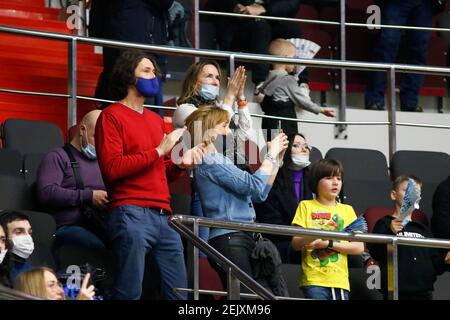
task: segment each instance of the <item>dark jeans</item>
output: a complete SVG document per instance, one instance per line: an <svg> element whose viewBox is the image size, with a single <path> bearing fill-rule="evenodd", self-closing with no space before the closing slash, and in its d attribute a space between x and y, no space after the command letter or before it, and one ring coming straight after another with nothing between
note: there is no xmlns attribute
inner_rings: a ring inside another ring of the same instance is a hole
<svg viewBox="0 0 450 320"><path fill-rule="evenodd" d="M406 25L424 27L432 27L432 12L431 1L427 0L393 0L383 2L381 6L381 23L388 25ZM374 49L373 58L373 62L394 63L398 52L402 31L403 30L395 29L382 28L379 40L377 45ZM424 65L426 61L430 32L426 31L408 30L407 44L406 47L407 54L405 63L415 65ZM414 111L418 105L418 93L423 84L424 75L419 74L403 73L401 78L400 91L400 96L401 106L403 111ZM366 107L374 105L384 106L384 93L387 83L386 72L372 72L367 91L365 95L365 103Z"/></svg>
<svg viewBox="0 0 450 320"><path fill-rule="evenodd" d="M305 298L309 299L332 300L348 300L349 295L349 291L339 288L334 288L318 286L304 286L302 288Z"/></svg>
<svg viewBox="0 0 450 320"><path fill-rule="evenodd" d="M196 189L195 184L193 179L191 179L191 202L190 207L191 211L191 215L198 217L204 217L204 216L199 195ZM199 234L200 238L206 242L208 242L209 236L209 227L199 227ZM206 257L206 254L201 251L199 251L199 256L202 257Z"/></svg>
<svg viewBox="0 0 450 320"><path fill-rule="evenodd" d="M183 251L183 246L179 234L168 225L168 215L152 209L131 205L123 205L113 209L109 223L109 230L114 258L116 278L111 298L119 300L139 299L141 297L146 254L152 254L160 270L161 284L161 294L164 299L178 299L177 295L173 292L173 288L187 288L187 279ZM186 293L181 293L186 300Z"/></svg>
<svg viewBox="0 0 450 320"><path fill-rule="evenodd" d="M63 245L73 245L93 248L102 250L105 249L105 245L96 235L82 227L77 225L66 225L58 228L55 233L55 240L54 247L56 248Z"/></svg>
<svg viewBox="0 0 450 320"><path fill-rule="evenodd" d="M243 232L235 232L216 237L209 240L209 244L241 269L251 277L253 278L253 265L250 256L255 246L255 242L250 234ZM224 288L227 288L227 273L219 266L214 261L210 260L211 265L215 268L218 273ZM242 291L248 292L243 286Z"/></svg>

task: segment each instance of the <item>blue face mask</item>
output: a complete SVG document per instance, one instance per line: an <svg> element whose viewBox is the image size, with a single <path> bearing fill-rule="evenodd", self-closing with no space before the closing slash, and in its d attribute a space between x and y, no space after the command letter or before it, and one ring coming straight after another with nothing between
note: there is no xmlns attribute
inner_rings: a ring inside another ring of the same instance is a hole
<svg viewBox="0 0 450 320"><path fill-rule="evenodd" d="M206 84L202 84L200 90L199 95L205 99L208 100L214 100L219 94L219 87L211 85Z"/></svg>
<svg viewBox="0 0 450 320"><path fill-rule="evenodd" d="M84 155L89 159L91 160L95 160L97 158L96 155L96 150L94 145L87 143L84 147L83 143L83 139L81 137L81 150ZM87 133L87 128L86 130L86 135Z"/></svg>
<svg viewBox="0 0 450 320"><path fill-rule="evenodd" d="M97 158L96 155L96 151L95 146L91 144L87 144L85 147L81 146L81 150L82 152L87 158L91 160L95 160Z"/></svg>
<svg viewBox="0 0 450 320"><path fill-rule="evenodd" d="M136 83L136 88L139 93L143 96L147 98L155 96L159 93L160 86L159 85L159 81L157 77L155 77L151 79L149 79L138 77Z"/></svg>

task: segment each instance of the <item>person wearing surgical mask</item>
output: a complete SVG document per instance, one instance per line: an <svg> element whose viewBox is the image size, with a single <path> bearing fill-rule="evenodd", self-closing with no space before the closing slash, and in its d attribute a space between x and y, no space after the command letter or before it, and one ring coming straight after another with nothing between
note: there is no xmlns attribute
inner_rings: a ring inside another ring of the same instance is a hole
<svg viewBox="0 0 450 320"><path fill-rule="evenodd" d="M230 134L226 140L220 137L218 143L226 156L232 161L241 165L240 167L245 169L249 168L245 157L244 146L245 141L249 139L252 126L252 120L247 105L247 101L244 92L246 77L246 71L244 67L238 67L234 73L228 80L224 97L222 103L219 99L222 75L220 65L215 61L205 60L192 64L187 71L182 86L182 90L177 102L177 108L174 113L173 118L173 124L174 128L182 128L185 124L186 118L198 108L205 106L217 106L227 111L229 115L230 129L233 130L234 136ZM192 215L200 217L204 216L197 191L194 184L193 176L191 174L191 206L190 210ZM207 227L200 227L200 237L207 242L209 230ZM200 258L205 256L200 250Z"/></svg>
<svg viewBox="0 0 450 320"><path fill-rule="evenodd" d="M216 107L204 107L196 110L186 120L186 125L193 145L202 142L206 145L206 153L202 162L198 164L194 171L194 180L205 216L212 219L243 222L254 222L255 215L254 203L264 201L268 194L279 169L282 164L281 160L289 144L287 137L283 132L276 136L267 147L267 152L258 170L251 174L237 167L231 160L218 150L215 143L220 137L231 133L226 111ZM254 263L252 253L255 247L255 239L247 232L236 230L229 230L213 227L210 230L208 243L236 265L249 276L257 278L252 267ZM266 281L276 295L284 295L282 276ZM224 289L227 285L226 275L223 269L213 264L221 279ZM280 274L277 266L273 266L273 277ZM279 259L276 253L271 256L274 260ZM256 279L262 283L261 279Z"/></svg>
<svg viewBox="0 0 450 320"><path fill-rule="evenodd" d="M87 113L79 123L74 134L69 143L62 147L49 151L44 157L38 169L36 183L37 197L41 211L53 214L57 228L55 235L55 250L64 245L74 245L104 249L107 241L101 234L97 234L96 226L91 226L83 220L82 209L88 206L99 211L105 211L109 200L101 174L97 160L94 135L97 120L102 111L94 110ZM78 188L69 153L77 163L77 169L84 188ZM144 83L143 87L147 87Z"/></svg>
<svg viewBox="0 0 450 320"><path fill-rule="evenodd" d="M208 60L196 62L188 68L182 86L182 90L177 102L177 106L173 118L173 123L175 128L183 127L184 123L186 110L191 110L192 106L196 108L203 106L215 105L224 109L229 113L230 127L239 140L244 141L249 139L252 126L252 120L247 105L247 100L244 92L246 80L246 69L242 66L238 67L233 74L228 80L225 94L222 101L219 100L222 73L219 65L216 61Z"/></svg>
<svg viewBox="0 0 450 320"><path fill-rule="evenodd" d="M23 213L12 211L5 211L0 214L1 223L5 232L6 236L10 243L11 247L9 251L11 263L10 268L10 278L13 283L15 279L21 272L27 271L33 266L26 261L34 251L34 244L32 236L32 228L28 217Z"/></svg>
<svg viewBox="0 0 450 320"><path fill-rule="evenodd" d="M263 223L286 225L290 225L300 201L305 200L314 199L308 185L308 174L310 163L310 156L311 148L308 144L304 135L297 133L292 133L288 135L289 145L283 159L284 163L275 180L272 189L264 203L255 203L255 208L258 222ZM290 247L291 237L267 234L266 237L272 240L279 250L283 263L294 263L298 262L298 255L294 254Z"/></svg>
<svg viewBox="0 0 450 320"><path fill-rule="evenodd" d="M2 225L0 225L0 285L2 285L6 287L12 287L12 284L10 278L10 265L9 260L10 253L8 253L10 248L8 241L6 237L6 234Z"/></svg>

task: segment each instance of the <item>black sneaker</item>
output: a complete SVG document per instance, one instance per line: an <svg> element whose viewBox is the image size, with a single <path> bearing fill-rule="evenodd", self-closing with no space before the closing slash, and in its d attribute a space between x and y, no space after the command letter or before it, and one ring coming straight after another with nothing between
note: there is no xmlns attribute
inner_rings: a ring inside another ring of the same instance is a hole
<svg viewBox="0 0 450 320"><path fill-rule="evenodd" d="M419 106L418 106L414 108L410 108L406 106L405 107L404 105L400 107L401 111L410 112L423 112L423 109Z"/></svg>
<svg viewBox="0 0 450 320"><path fill-rule="evenodd" d="M379 104L370 104L372 105L368 105L364 108L367 110L386 110L384 106Z"/></svg>

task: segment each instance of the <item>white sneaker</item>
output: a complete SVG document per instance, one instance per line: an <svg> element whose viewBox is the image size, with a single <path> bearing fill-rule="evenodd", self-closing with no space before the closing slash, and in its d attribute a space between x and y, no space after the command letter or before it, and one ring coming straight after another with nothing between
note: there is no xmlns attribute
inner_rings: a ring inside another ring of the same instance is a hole
<svg viewBox="0 0 450 320"><path fill-rule="evenodd" d="M310 96L310 92L309 85L306 83L302 83L299 85L301 94L306 97L310 100L311 100Z"/></svg>

